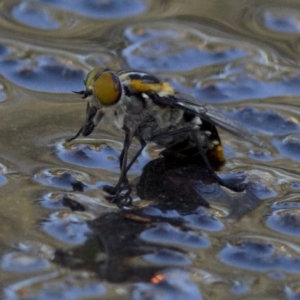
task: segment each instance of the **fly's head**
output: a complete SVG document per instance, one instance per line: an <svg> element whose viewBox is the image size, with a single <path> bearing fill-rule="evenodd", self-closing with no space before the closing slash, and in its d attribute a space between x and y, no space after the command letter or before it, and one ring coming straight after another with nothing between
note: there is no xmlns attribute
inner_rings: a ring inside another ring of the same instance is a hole
<svg viewBox="0 0 300 300"><path fill-rule="evenodd" d="M120 79L115 73L106 69L96 68L88 73L84 81L85 85L85 91L75 92L82 95L82 98L86 99L90 102L91 106L95 106L98 108L105 106L110 106L114 105L120 101L123 95L123 91Z"/></svg>
<svg viewBox="0 0 300 300"><path fill-rule="evenodd" d="M106 69L96 68L88 73L84 81L85 87L85 91L74 92L83 96L81 97L88 100L92 106L97 106L95 107L100 108L103 106L110 106L115 104L119 102L123 96L123 91L122 87L121 82L117 74Z"/></svg>
<svg viewBox="0 0 300 300"><path fill-rule="evenodd" d="M124 94L121 82L117 74L106 69L99 68L94 69L90 72L89 72L84 81L85 85L85 90L81 91L75 93L82 95L82 98L87 100L86 121L85 123L78 133L72 138L68 141L75 139L81 134L84 136L87 136L93 132L95 126L97 126L101 119L103 115L101 108L116 105L122 98Z"/></svg>

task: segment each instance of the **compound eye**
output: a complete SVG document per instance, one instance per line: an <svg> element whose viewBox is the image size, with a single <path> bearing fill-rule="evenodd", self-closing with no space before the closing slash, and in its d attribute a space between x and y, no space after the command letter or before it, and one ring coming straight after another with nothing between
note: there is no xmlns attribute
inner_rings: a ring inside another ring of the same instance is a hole
<svg viewBox="0 0 300 300"><path fill-rule="evenodd" d="M94 95L99 102L103 105L107 106L112 105L116 103L120 100L122 91L119 77L115 74L112 72L106 71L102 73L95 77L94 82Z"/></svg>

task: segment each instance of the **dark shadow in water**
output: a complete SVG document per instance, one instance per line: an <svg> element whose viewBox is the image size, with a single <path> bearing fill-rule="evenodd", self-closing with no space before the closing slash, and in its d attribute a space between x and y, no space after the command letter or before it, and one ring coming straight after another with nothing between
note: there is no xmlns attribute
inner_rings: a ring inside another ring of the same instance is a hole
<svg viewBox="0 0 300 300"><path fill-rule="evenodd" d="M243 193L235 193L229 194L224 191L216 181L216 178L212 177L210 172L204 167L204 163L198 160L196 165L181 159L177 159L175 156L167 157L154 160L148 163L144 168L142 174L136 187L139 198L157 201L161 206L171 208L184 213L189 213L201 206L206 207L210 207L209 203L220 204L228 209L230 218L240 218L245 214L255 209L261 202L259 193L264 189L268 189L262 184L261 188L257 183L250 182L246 175L241 173L231 174L221 177L227 186L235 186L237 190L243 190Z"/></svg>
<svg viewBox="0 0 300 300"><path fill-rule="evenodd" d="M173 158L171 160L161 158L151 161L144 167L143 172L135 187L139 196L154 202L146 207L134 207L105 214L92 221L88 221L88 225L92 232L91 237L84 245L68 253L61 251L56 252L55 262L71 269L88 269L97 273L99 277L112 282L148 282L155 277L158 272L163 272L170 268L182 269L192 263L186 249L195 248L208 248L211 242L193 229L203 229L209 231L221 231L224 227L222 221L211 215L209 208L211 202L226 207L230 218L239 218L253 210L262 202L256 194L260 194L260 189L250 182L246 183L246 174L231 175L223 178L245 188L244 193L227 194L215 181L204 167L200 165L186 164ZM84 206L76 201L63 197L63 204L73 210L84 211Z"/></svg>

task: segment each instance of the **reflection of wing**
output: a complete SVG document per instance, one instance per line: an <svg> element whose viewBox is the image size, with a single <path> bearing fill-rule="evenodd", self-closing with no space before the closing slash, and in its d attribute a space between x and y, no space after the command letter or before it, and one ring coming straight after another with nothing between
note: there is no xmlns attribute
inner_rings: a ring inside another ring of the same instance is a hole
<svg viewBox="0 0 300 300"><path fill-rule="evenodd" d="M174 107L180 108L192 114L198 115L201 118L216 125L223 129L252 143L258 146L267 148L267 146L255 136L252 135L249 131L244 128L242 124L238 122L228 118L211 105L203 103L201 103L194 98L188 95L177 93L176 92L175 96L168 104ZM165 101L163 104L167 104Z"/></svg>

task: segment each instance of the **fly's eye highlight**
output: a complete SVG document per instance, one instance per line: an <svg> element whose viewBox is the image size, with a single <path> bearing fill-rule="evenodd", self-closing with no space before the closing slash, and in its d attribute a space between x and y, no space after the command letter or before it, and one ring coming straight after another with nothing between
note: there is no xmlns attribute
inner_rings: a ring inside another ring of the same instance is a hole
<svg viewBox="0 0 300 300"><path fill-rule="evenodd" d="M105 71L94 78L93 88L94 92L94 95L99 102L103 105L109 106L114 104L119 101L122 92L120 80L117 75L112 72L106 71Z"/></svg>
<svg viewBox="0 0 300 300"><path fill-rule="evenodd" d="M101 74L101 68L99 67L97 68L96 68L89 72L86 77L84 81L84 82L86 89L89 89L91 84L92 84L93 79L95 78L97 74Z"/></svg>

